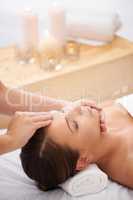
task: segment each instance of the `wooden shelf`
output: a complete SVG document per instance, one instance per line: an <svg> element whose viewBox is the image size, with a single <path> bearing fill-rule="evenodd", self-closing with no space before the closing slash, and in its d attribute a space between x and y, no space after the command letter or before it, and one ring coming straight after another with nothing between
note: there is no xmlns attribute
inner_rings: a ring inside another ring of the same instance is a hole
<svg viewBox="0 0 133 200"><path fill-rule="evenodd" d="M102 99L106 99L110 96L113 98L114 93L118 93L117 89L118 90L129 91L132 86L133 62L133 44L127 40L116 36L112 43L105 45L96 47L92 46L84 45L80 45L80 52L81 50L80 58L74 62L71 62L67 60L62 61L64 67L59 71L47 72L40 68L38 64L30 64L20 65L17 60L15 56L15 49L12 47L0 49L0 78L3 82L11 87L22 87L30 91L41 91L48 95L61 98L74 99L79 97L85 95L85 97L89 96L88 92L100 95Z"/></svg>

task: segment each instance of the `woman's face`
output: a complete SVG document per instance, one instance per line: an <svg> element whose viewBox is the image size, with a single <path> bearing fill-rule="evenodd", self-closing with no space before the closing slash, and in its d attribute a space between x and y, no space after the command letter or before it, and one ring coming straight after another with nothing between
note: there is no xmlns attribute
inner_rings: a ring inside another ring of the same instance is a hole
<svg viewBox="0 0 133 200"><path fill-rule="evenodd" d="M75 106L68 111L63 113L64 112L58 111L53 111L53 120L51 124L51 125L46 128L46 131L48 135L52 140L61 145L66 145L71 148L74 149L78 150L79 152L83 150L88 146L92 144L93 145L95 141L98 137L100 134L100 112L95 109L85 106Z"/></svg>

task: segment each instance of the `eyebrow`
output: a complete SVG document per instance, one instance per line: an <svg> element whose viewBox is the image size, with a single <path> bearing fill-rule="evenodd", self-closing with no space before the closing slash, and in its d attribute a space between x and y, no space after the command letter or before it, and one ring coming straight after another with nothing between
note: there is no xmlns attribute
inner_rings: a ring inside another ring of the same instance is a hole
<svg viewBox="0 0 133 200"><path fill-rule="evenodd" d="M69 124L67 117L65 115L65 120L68 127L71 132L72 134L73 132Z"/></svg>

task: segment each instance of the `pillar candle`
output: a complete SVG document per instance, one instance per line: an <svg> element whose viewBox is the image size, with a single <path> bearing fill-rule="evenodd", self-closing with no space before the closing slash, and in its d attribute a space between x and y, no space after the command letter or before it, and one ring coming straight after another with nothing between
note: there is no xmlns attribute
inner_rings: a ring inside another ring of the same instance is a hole
<svg viewBox="0 0 133 200"><path fill-rule="evenodd" d="M63 6L57 4L53 4L49 9L48 14L49 27L48 29L49 33L63 45L65 43L66 37L66 13L64 7L61 7Z"/></svg>
<svg viewBox="0 0 133 200"><path fill-rule="evenodd" d="M29 10L25 11L22 15L22 38L23 36L22 40L24 44L25 47L30 48L37 48L39 40L38 25L38 16L31 11Z"/></svg>

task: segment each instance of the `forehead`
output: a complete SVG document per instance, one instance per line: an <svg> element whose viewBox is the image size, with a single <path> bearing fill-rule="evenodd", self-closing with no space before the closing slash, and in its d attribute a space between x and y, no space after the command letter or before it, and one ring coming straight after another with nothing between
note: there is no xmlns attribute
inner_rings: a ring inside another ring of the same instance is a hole
<svg viewBox="0 0 133 200"><path fill-rule="evenodd" d="M51 122L50 126L47 127L47 132L48 136L58 143L62 145L62 144L66 144L67 142L67 145L71 137L71 133L67 126L65 119L65 114L58 114L58 116L56 112L56 116L54 116L52 123Z"/></svg>

